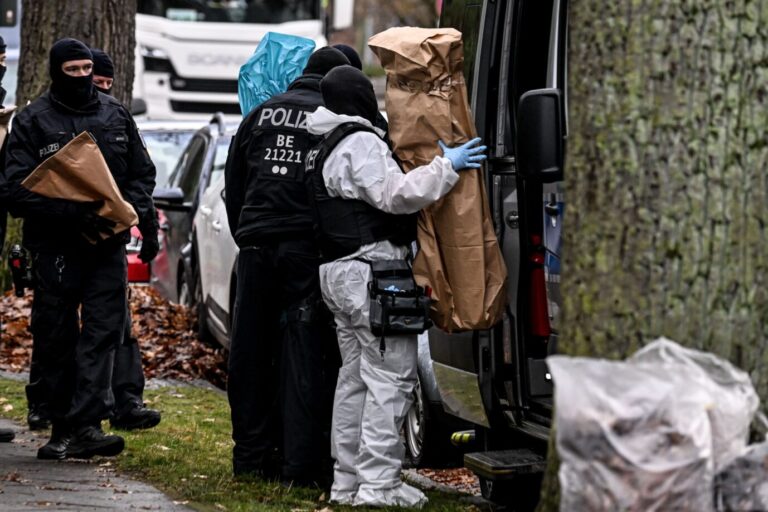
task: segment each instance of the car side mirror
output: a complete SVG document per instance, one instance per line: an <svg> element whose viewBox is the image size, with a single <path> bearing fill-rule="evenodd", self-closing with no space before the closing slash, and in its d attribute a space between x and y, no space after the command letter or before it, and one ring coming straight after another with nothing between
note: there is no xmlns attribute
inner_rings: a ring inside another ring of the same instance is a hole
<svg viewBox="0 0 768 512"><path fill-rule="evenodd" d="M520 99L517 114L517 128L516 153L518 168L524 177L545 183L561 181L563 177L565 142L565 133L562 95L558 89L539 89L526 92Z"/></svg>
<svg viewBox="0 0 768 512"><path fill-rule="evenodd" d="M157 187L153 194L153 200L157 208L170 211L187 211L191 210L191 203L184 203L184 192L178 187Z"/></svg>
<svg viewBox="0 0 768 512"><path fill-rule="evenodd" d="M138 98L133 98L131 102L130 108L130 112L132 116L136 116L146 114L148 109L145 100Z"/></svg>

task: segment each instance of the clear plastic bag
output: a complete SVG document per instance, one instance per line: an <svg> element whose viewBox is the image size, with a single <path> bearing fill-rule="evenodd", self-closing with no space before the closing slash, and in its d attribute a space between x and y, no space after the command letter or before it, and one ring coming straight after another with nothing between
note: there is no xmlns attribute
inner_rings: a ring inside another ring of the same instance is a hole
<svg viewBox="0 0 768 512"><path fill-rule="evenodd" d="M768 511L768 442L764 442L749 447L744 453L734 458L730 462L716 477L717 497L717 510L723 512Z"/></svg>
<svg viewBox="0 0 768 512"><path fill-rule="evenodd" d="M684 347L666 338L660 338L638 351L627 361L652 364L659 363L680 364L698 374L697 381L698 385L705 386L713 399L713 407L708 410L712 426L713 450L715 470L719 471L745 450L748 441L749 427L759 405L759 399L748 374L725 360L712 354Z"/></svg>

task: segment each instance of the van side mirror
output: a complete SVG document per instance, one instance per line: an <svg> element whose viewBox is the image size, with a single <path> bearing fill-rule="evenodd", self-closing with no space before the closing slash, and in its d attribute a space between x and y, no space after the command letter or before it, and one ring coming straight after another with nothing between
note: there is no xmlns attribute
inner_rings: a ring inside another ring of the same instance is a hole
<svg viewBox="0 0 768 512"><path fill-rule="evenodd" d="M160 209L171 211L187 211L191 210L191 203L184 203L184 192L179 187L157 187L153 194L153 200L156 207Z"/></svg>
<svg viewBox="0 0 768 512"><path fill-rule="evenodd" d="M144 99L138 98L131 99L130 112L132 116L137 116L142 115L147 113L147 105Z"/></svg>
<svg viewBox="0 0 768 512"><path fill-rule="evenodd" d="M562 95L558 89L539 89L529 91L521 96L517 113L517 141L516 153L518 168L524 177L545 183L561 181L563 177L565 138Z"/></svg>

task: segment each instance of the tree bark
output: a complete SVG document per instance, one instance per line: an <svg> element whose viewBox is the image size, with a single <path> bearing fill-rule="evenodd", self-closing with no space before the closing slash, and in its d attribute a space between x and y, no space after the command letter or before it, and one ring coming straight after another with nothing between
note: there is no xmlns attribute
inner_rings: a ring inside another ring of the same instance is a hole
<svg viewBox="0 0 768 512"><path fill-rule="evenodd" d="M114 63L115 75L113 94L122 103L130 105L134 73L135 29L136 2L119 0L69 0L65 2L23 0L19 76L17 90L17 104L21 107L44 92L49 86L48 56L50 48L55 41L64 37L73 37L92 47L101 48L110 55Z"/></svg>
<svg viewBox="0 0 768 512"><path fill-rule="evenodd" d="M570 131L566 185L567 208L563 255L564 332L558 347L562 353L621 359L662 334L684 345L720 354L750 373L765 407L768 397L768 299L768 132L768 3L758 0L573 0L570 13ZM539 510L556 510L556 464L553 456Z"/></svg>

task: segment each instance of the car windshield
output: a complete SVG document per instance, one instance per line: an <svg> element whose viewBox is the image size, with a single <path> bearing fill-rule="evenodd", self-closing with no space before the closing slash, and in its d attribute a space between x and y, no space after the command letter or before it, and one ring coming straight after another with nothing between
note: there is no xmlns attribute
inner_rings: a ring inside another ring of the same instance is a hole
<svg viewBox="0 0 768 512"><path fill-rule="evenodd" d="M198 22L250 23L259 23L268 24L302 20L319 19L320 0L163 0L138 0L138 13L163 17L175 21Z"/></svg>
<svg viewBox="0 0 768 512"><path fill-rule="evenodd" d="M170 173L175 167L180 156L193 135L195 130L189 130L163 131L159 130L143 131L142 136L144 140L149 154L155 165L157 173L156 178L156 186L161 187L166 186Z"/></svg>

